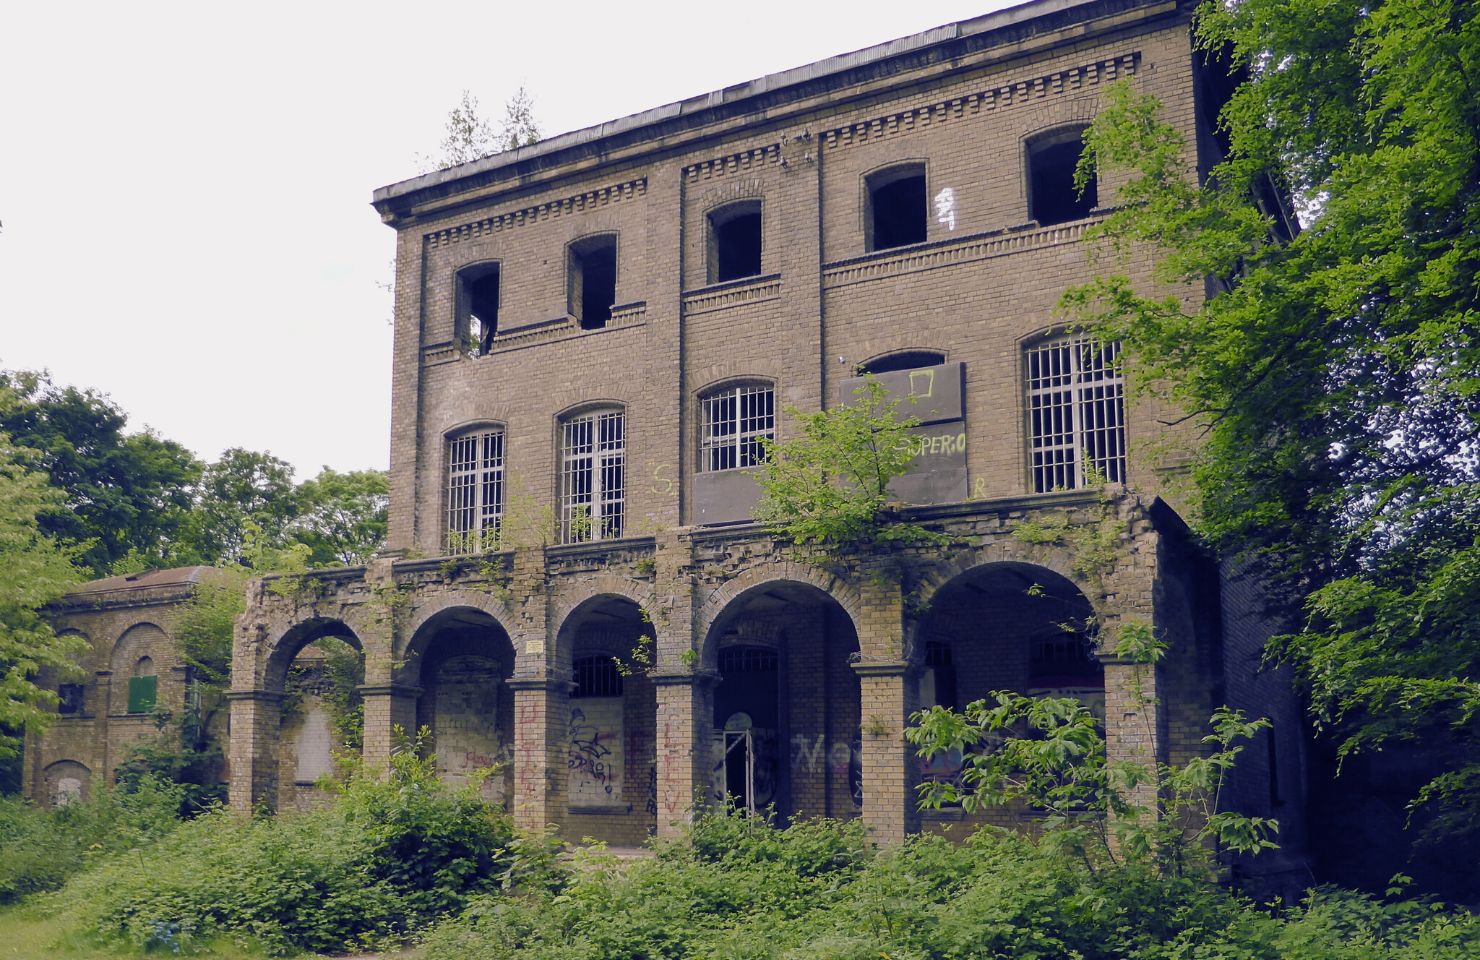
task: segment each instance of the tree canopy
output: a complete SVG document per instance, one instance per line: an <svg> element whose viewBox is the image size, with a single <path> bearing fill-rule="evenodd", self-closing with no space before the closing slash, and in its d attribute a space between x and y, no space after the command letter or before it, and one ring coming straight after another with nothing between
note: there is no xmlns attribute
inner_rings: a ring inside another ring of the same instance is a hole
<svg viewBox="0 0 1480 960"><path fill-rule="evenodd" d="M1214 73L1232 71L1239 80L1220 115L1221 157L1200 176L1184 135L1161 117L1156 99L1118 87L1087 134L1082 176L1095 166L1125 175L1113 212L1099 232L1111 249L1154 251L1162 284L1212 290L1207 299L1155 295L1112 269L1063 298L1067 315L1126 342L1146 382L1162 384L1198 423L1203 443L1194 471L1200 529L1272 585L1292 627L1273 649L1303 680L1318 727L1336 732L1346 753L1397 741L1427 744L1440 767L1421 796L1441 803L1443 830L1480 828L1480 345L1480 25L1474 4L1447 0L1241 0L1205 3L1196 14L1196 39Z"/></svg>

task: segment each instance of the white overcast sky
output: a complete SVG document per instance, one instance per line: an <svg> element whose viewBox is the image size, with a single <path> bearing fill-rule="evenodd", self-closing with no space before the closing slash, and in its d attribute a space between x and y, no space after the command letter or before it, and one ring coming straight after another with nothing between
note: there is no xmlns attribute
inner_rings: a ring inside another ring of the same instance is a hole
<svg viewBox="0 0 1480 960"><path fill-rule="evenodd" d="M131 429L150 427L210 460L232 445L269 451L294 463L301 480L326 465L342 470L387 466L390 376L389 277L394 237L369 205L372 189L417 174L416 156L436 154L448 112L468 88L491 118L520 83L530 89L544 134L557 134L1014 4L1013 0L811 3L782 0L706 3L487 2L483 3L93 3L0 1L0 369L49 369L57 381L106 392L129 414Z"/></svg>

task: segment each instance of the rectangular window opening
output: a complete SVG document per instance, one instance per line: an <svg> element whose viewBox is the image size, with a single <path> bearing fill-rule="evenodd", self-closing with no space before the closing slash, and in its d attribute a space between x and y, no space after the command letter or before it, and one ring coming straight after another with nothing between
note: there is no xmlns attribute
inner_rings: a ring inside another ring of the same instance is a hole
<svg viewBox="0 0 1480 960"><path fill-rule="evenodd" d="M616 297L617 253L617 239L614 235L593 238L571 246L569 257L569 310L583 329L601 329L610 321Z"/></svg>
<svg viewBox="0 0 1480 960"><path fill-rule="evenodd" d="M1029 216L1044 226L1081 219L1090 215L1098 204L1096 179L1092 177L1081 194L1074 182L1076 168L1083 150L1082 129L1028 147Z"/></svg>
<svg viewBox="0 0 1480 960"><path fill-rule="evenodd" d="M480 355L489 352L497 330L500 299L500 271L498 265L487 265L479 267L469 267L458 274L458 298L461 328Z"/></svg>
<svg viewBox="0 0 1480 960"><path fill-rule="evenodd" d="M868 251L879 251L924 242L927 228L927 195L925 169L916 165L902 169L898 168L875 175L868 180Z"/></svg>
<svg viewBox="0 0 1480 960"><path fill-rule="evenodd" d="M762 273L762 224L760 204L753 204L736 211L720 211L710 216L710 282L715 283L758 276Z"/></svg>
<svg viewBox="0 0 1480 960"><path fill-rule="evenodd" d="M58 696L58 713L62 715L78 715L84 713L85 695L85 685L78 683L64 683L59 685Z"/></svg>

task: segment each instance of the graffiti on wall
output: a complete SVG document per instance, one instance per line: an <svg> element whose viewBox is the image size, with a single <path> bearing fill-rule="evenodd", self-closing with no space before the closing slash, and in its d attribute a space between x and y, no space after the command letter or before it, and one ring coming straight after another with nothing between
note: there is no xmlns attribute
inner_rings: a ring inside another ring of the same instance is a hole
<svg viewBox="0 0 1480 960"><path fill-rule="evenodd" d="M828 741L821 733L811 737L801 734L794 734L791 739L790 765L794 778L826 776L835 777L846 776L855 805L862 805L862 757L860 741Z"/></svg>
<svg viewBox="0 0 1480 960"><path fill-rule="evenodd" d="M619 697L606 698L584 698L572 703L568 725L569 798L572 804L602 805L619 803L622 799L622 777L625 755L623 736L623 699Z"/></svg>
<svg viewBox="0 0 1480 960"><path fill-rule="evenodd" d="M507 745L501 742L497 725L498 701L501 678L497 662L486 657L468 655L449 658L441 664L435 675L433 732L435 739L438 769L444 781L455 786L463 785L486 769L506 762ZM495 803L503 800L503 776L492 776L484 782L484 795Z"/></svg>

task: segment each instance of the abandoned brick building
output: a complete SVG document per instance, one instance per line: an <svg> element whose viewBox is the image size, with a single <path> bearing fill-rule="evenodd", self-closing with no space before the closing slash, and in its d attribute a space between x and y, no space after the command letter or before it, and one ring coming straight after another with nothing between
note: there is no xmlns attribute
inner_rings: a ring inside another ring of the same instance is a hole
<svg viewBox="0 0 1480 960"><path fill-rule="evenodd" d="M1075 693L1096 707L1113 755L1175 761L1197 752L1212 708L1226 702L1275 719L1274 733L1247 753L1234 794L1240 807L1299 826L1301 743L1298 713L1258 663L1265 629L1251 591L1196 550L1173 506L1179 438L1154 400L1127 401L1118 345L1064 330L1054 306L1063 289L1090 276L1084 240L1116 184L1070 185L1083 131L1113 81L1155 93L1208 166L1218 89L1190 45L1189 4L1170 0L1042 0L752 81L376 190L373 204L397 235L389 548L367 567L322 571L286 588L254 583L236 637L230 712L231 804L296 803L281 751L284 682L294 657L320 637L341 637L364 654L364 755L384 762L396 728L428 727L444 775L458 781L494 766L484 788L526 826L629 845L674 830L704 798L775 808L779 816L861 817L882 843L961 822L958 808L921 814L913 801L920 777L952 777L960 758L918 764L901 736L911 712L934 703L961 706L996 689ZM916 466L894 488L917 520L959 537L955 545L907 557L865 557L838 573L805 562L751 520L760 437L784 441L797 426L785 412L845 404L862 373L873 374L921 420ZM1125 623L1151 624L1171 650L1132 695L1140 666L1116 659L1105 640ZM1101 538L1113 560L1087 565L1078 530ZM1149 263L1130 270L1149 286ZM998 811L1010 823L1032 811Z"/></svg>

